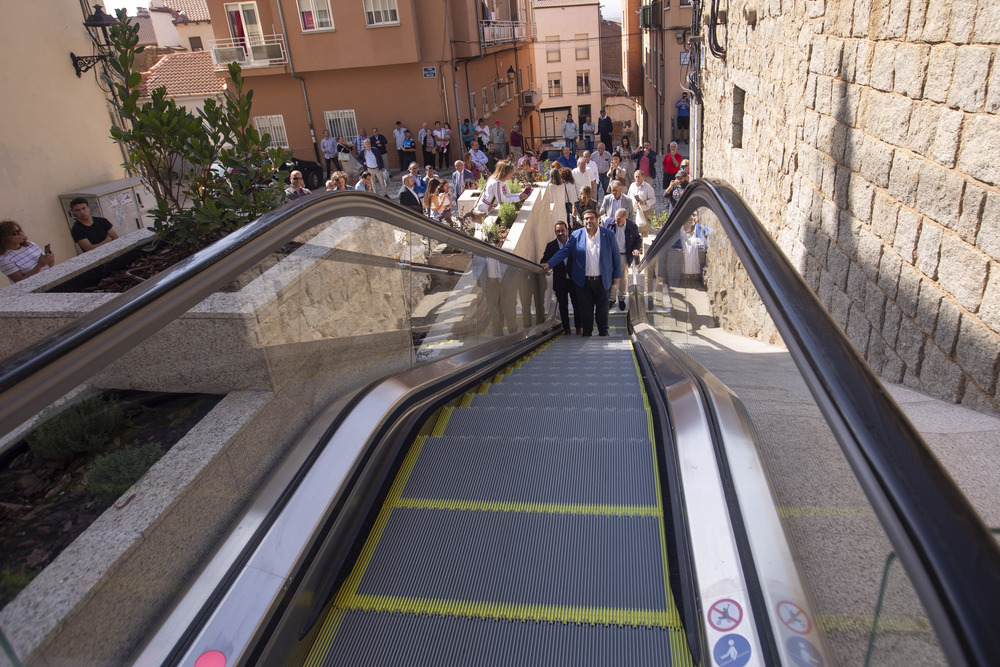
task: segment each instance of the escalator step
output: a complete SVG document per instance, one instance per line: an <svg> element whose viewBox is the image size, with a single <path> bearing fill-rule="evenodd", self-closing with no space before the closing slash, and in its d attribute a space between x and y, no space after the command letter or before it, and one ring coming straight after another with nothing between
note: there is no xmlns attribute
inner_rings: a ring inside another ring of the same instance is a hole
<svg viewBox="0 0 1000 667"><path fill-rule="evenodd" d="M416 614L380 614L376 612L341 611L340 628L323 665L327 667L362 664L376 667L396 667L402 665L442 667L476 665L517 665L521 667L576 667L584 665L632 665L639 666L690 665L690 655L686 661L670 661L671 652L685 652L683 630L641 627L613 627L586 624L519 621L500 623L487 619Z"/></svg>
<svg viewBox="0 0 1000 667"><path fill-rule="evenodd" d="M357 586L355 599L346 596L337 603L364 607L367 599L377 609L379 597L397 600L387 606L402 610L448 613L449 604L455 603L455 613L494 616L493 607L505 604L583 609L578 618L582 622L615 622L616 615L627 624L651 617L668 626L677 620L666 616L672 605L667 601L659 516L615 516L394 508Z"/></svg>
<svg viewBox="0 0 1000 667"><path fill-rule="evenodd" d="M498 393L492 392L474 395L471 404L472 408L494 407L503 408L517 408L527 406L537 409L548 408L554 409L579 410L581 406L600 406L624 411L633 408L643 406L640 389L636 386L631 392L586 393L555 393L533 394L525 392L515 393Z"/></svg>
<svg viewBox="0 0 1000 667"><path fill-rule="evenodd" d="M460 436L473 436L484 433L494 436L514 438L529 434L535 437L581 437L601 439L637 439L648 437L647 415L643 406L622 409L602 408L573 411L551 408L491 408L457 409L452 413L445 430L445 435Z"/></svg>
<svg viewBox="0 0 1000 667"><path fill-rule="evenodd" d="M542 438L452 437L428 437L424 442L400 497L400 504L417 498L426 505L436 501L442 506L509 504L534 505L564 505L563 512L594 511L615 507L618 512L648 512L656 510L655 468L652 447L648 438L628 440L618 438L605 440L558 438Z"/></svg>

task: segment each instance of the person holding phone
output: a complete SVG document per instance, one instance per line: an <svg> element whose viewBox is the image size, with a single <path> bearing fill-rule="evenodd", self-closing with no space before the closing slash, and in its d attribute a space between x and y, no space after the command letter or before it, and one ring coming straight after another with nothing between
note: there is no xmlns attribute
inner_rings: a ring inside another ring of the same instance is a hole
<svg viewBox="0 0 1000 667"><path fill-rule="evenodd" d="M82 250L86 252L119 238L118 234L114 229L112 223L103 217L91 217L88 200L83 197L78 197L71 200L70 208L76 220L71 229L71 236L78 244Z"/></svg>
<svg viewBox="0 0 1000 667"><path fill-rule="evenodd" d="M54 257L47 243L43 252L35 243L28 241L20 225L12 220L5 220L0 223L0 269L12 282L18 282L26 278L54 265Z"/></svg>

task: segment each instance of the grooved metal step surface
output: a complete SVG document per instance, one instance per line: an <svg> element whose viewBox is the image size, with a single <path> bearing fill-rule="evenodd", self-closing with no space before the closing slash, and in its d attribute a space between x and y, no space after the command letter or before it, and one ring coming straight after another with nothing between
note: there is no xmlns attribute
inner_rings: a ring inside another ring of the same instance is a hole
<svg viewBox="0 0 1000 667"><path fill-rule="evenodd" d="M622 316L612 316L611 337L562 337L552 340L441 411L407 452L373 528L347 578L331 604L306 665L380 664L683 665L692 664L669 585L661 490L647 404Z"/></svg>

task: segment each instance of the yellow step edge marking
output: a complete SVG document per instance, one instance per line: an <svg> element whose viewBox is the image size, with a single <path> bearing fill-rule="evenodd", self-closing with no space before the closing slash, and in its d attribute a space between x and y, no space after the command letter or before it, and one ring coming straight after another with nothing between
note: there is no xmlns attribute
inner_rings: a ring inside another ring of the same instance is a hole
<svg viewBox="0 0 1000 667"><path fill-rule="evenodd" d="M657 509L661 516L664 513L661 484L658 471L658 458L655 443L655 432L652 412L642 375L632 340L627 338L640 389L647 418L647 427L649 442L652 452L654 486L656 497ZM660 542L664 591L670 613L679 618L679 613L676 607L670 584L670 576L664 523L661 519L658 526ZM693 660L689 653L686 641L678 643L671 641L671 651L686 654L686 658L679 659L676 664L691 664Z"/></svg>
<svg viewBox="0 0 1000 667"><path fill-rule="evenodd" d="M662 518L662 508L658 506L602 505L562 503L535 503L492 501L469 501L441 499L407 498L397 497L393 508L441 510L526 513L632 517L655 517Z"/></svg>
<svg viewBox="0 0 1000 667"><path fill-rule="evenodd" d="M371 531L366 540L362 551L355 565L338 595L354 595L357 589L384 531L393 507L397 504L399 496L406 484L426 440L426 436L417 436L414 442L406 456L398 474L391 487L390 491Z"/></svg>
<svg viewBox="0 0 1000 667"><path fill-rule="evenodd" d="M472 402L475 395L474 391L463 395L459 403L458 407L465 408L471 407Z"/></svg>
<svg viewBox="0 0 1000 667"><path fill-rule="evenodd" d="M668 628L682 628L677 610L655 610L585 607L519 603L509 602L492 602L385 596L354 595L337 597L336 604L340 609L392 613L407 613L503 620L537 621Z"/></svg>
<svg viewBox="0 0 1000 667"><path fill-rule="evenodd" d="M329 651L346 611L340 608L334 607L325 621L320 633L305 662L305 667L318 667L322 665L329 652Z"/></svg>
<svg viewBox="0 0 1000 667"><path fill-rule="evenodd" d="M437 437L443 436L447 425L454 408L451 406L445 406L439 410L436 419L431 435Z"/></svg>
<svg viewBox="0 0 1000 667"><path fill-rule="evenodd" d="M671 657L672 659L670 663L672 667L694 667L694 663L688 647L686 634L683 628L668 628Z"/></svg>
<svg viewBox="0 0 1000 667"><path fill-rule="evenodd" d="M874 621L874 616L854 615L827 615L821 614L814 616L817 626L824 632L845 632L870 634ZM906 634L917 634L932 633L932 628L927 618L922 616L906 615L883 615L879 617L876 636L883 633Z"/></svg>

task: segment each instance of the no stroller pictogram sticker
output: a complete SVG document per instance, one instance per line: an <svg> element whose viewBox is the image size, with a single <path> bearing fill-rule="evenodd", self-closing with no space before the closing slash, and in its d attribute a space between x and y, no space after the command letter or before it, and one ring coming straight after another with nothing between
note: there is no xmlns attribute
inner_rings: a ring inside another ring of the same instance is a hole
<svg viewBox="0 0 1000 667"><path fill-rule="evenodd" d="M811 621L805 612L796 603L789 601L783 601L778 603L776 609L781 620L784 625L794 632L801 634L808 634L811 630Z"/></svg>
<svg viewBox="0 0 1000 667"><path fill-rule="evenodd" d="M708 620L711 627L720 632L729 632L739 625L743 616L743 611L739 603L731 599L721 599L712 604L708 613Z"/></svg>

